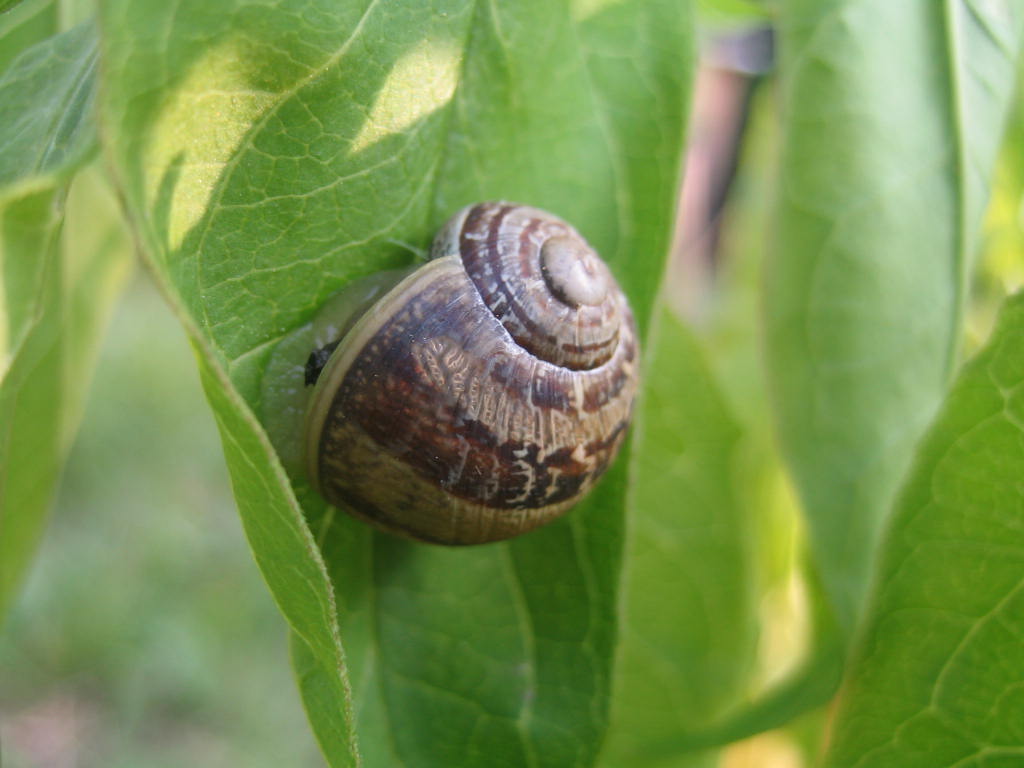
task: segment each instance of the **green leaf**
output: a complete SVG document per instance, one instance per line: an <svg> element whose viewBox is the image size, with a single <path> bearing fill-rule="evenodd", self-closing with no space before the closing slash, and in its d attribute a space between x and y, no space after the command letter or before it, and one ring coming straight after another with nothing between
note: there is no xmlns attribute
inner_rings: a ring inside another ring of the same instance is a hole
<svg viewBox="0 0 1024 768"><path fill-rule="evenodd" d="M96 148L95 124L93 117L97 55L95 30L91 24L82 24L65 33L32 46L14 61L0 79L0 102L3 106L0 122L0 188L8 196L14 194L18 187L34 185L39 178L64 174L79 167Z"/></svg>
<svg viewBox="0 0 1024 768"><path fill-rule="evenodd" d="M117 238L118 222L111 202L94 189L73 195L70 206L76 221L89 220L88 233L75 227L74 236L61 237L68 178L95 149L95 128L91 113L96 55L95 31L85 24L26 50L0 78L0 149L0 275L4 294L0 303L0 350L4 351L0 379L0 618L4 615L44 526L55 486L81 412L99 337L124 274L128 254Z"/></svg>
<svg viewBox="0 0 1024 768"><path fill-rule="evenodd" d="M26 0L15 7L0 13L0 73L4 72L11 62L15 59L27 48L57 33L58 29L58 10L56 0Z"/></svg>
<svg viewBox="0 0 1024 768"><path fill-rule="evenodd" d="M731 470L732 500L741 510L723 508L744 522L734 532L750 562L723 561L717 570L704 576L711 583L736 569L748 572L760 598L788 590L804 559L794 542L797 508L782 478L783 472L768 417L768 401L760 341L763 252L779 146L777 107L773 90L758 87L751 105L738 172L721 227L721 238L717 251L710 317L698 318L697 331L712 375L697 376L697 382L713 380L725 402L711 411L729 413L743 439L735 446ZM819 582L811 572L807 577L810 620L809 649L788 674L760 690L750 686L744 701L713 718L705 713L643 744L642 753L651 759L678 760L684 754L710 750L786 724L801 713L825 703L833 694L841 678L843 658L830 608L822 597ZM675 381L676 396L664 399L666 413L688 413L688 376L678 374ZM657 499L634 505L641 516L675 498L674 488ZM659 366L672 366L671 359L691 357L678 350L653 365L653 376L660 379ZM668 298L684 286L685 275L670 276L665 287ZM701 624L686 615L675 617L693 632L701 632ZM774 656L759 660L773 672L787 662ZM694 314L692 299L678 302ZM701 416L697 412L682 422L685 426ZM684 440L688 430L683 425L676 440ZM636 482L637 493L651 480ZM686 533L697 541L702 530ZM738 633L743 634L745 624L737 619ZM627 585L644 576L627 576ZM701 453L689 462L709 459ZM663 416L665 431L673 422ZM780 622L780 617L772 614L768 621Z"/></svg>
<svg viewBox="0 0 1024 768"><path fill-rule="evenodd" d="M588 503L557 524L512 543L457 551L397 541L323 507L303 482L290 487L257 423L264 369L277 341L310 318L326 299L356 276L410 263L410 248L426 248L434 231L456 208L472 200L506 198L549 208L571 220L604 255L629 294L642 329L646 329L669 241L688 85L691 24L674 1L480 4L462 0L432 3L234 3L212 7L196 0L167 6L108 0L102 6L105 136L133 224L198 351L206 390L220 426L243 522L264 577L297 635L292 654L310 719L331 765L587 765L594 761L607 718L628 461L623 457ZM300 512L304 512L323 549L322 561Z"/></svg>
<svg viewBox="0 0 1024 768"><path fill-rule="evenodd" d="M739 483L743 453L742 433L728 410L701 352L688 330L670 313L664 310L657 329L639 415L641 427L634 441L634 470L623 595L622 638L616 669L610 733L604 754L606 765L637 766L653 746L712 723L736 702L747 687L755 649L752 509L744 504Z"/></svg>
<svg viewBox="0 0 1024 768"><path fill-rule="evenodd" d="M883 548L880 573L863 637L843 692L827 766L919 767L1019 765L1024 751L1024 699L1020 693L1024 673L1024 600L1021 577L1024 567L1024 530L1022 523L1024 463L1024 294L1007 300L989 344L963 370L926 437L902 493Z"/></svg>
<svg viewBox="0 0 1024 768"><path fill-rule="evenodd" d="M349 684L345 672L345 656L341 646L334 599L320 554L266 436L248 409L240 401L221 371L209 361L212 356L200 334L185 323L197 350L202 384L213 411L220 432L240 516L256 560L278 604L297 636L294 643L313 655L316 664L327 671L328 695L315 701L329 716L331 739L317 733L332 765L356 764L358 760L351 725Z"/></svg>
<svg viewBox="0 0 1024 768"><path fill-rule="evenodd" d="M23 0L0 0L0 14L10 11L14 7L21 3Z"/></svg>
<svg viewBox="0 0 1024 768"><path fill-rule="evenodd" d="M55 192L50 189L7 202L0 211L0 240L5 294L4 315L9 339L0 391L0 592L0 616L5 615L42 530L63 457L60 446L62 427L59 406L61 399L60 296L59 203Z"/></svg>
<svg viewBox="0 0 1024 768"><path fill-rule="evenodd" d="M777 239L766 282L769 363L782 442L805 507L813 551L840 624L848 633L860 608L878 532L919 437L942 397L957 352L967 272L1002 124L1013 89L1014 66L1024 25L1024 7L1011 2L923 2L790 0L782 33L786 99L786 141L782 161Z"/></svg>
<svg viewBox="0 0 1024 768"><path fill-rule="evenodd" d="M115 308L115 304L134 267L131 246L118 203L107 179L95 164L79 170L70 185L61 235L63 260L62 330L63 348L62 444L65 452L71 449L82 417L93 369L98 359L106 328Z"/></svg>

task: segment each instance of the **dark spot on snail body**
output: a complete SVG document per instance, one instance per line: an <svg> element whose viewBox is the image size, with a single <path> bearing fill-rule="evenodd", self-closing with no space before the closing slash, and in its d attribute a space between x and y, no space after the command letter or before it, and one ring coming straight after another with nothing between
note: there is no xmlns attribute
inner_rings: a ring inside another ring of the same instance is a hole
<svg viewBox="0 0 1024 768"><path fill-rule="evenodd" d="M306 362L304 370L304 383L307 387L315 384L332 353L336 349L341 340L330 343L313 351L310 355Z"/></svg>

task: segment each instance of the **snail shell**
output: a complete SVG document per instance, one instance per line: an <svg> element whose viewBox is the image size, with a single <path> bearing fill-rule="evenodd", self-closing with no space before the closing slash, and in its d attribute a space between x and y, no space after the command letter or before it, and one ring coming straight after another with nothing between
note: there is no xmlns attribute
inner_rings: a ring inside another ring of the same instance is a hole
<svg viewBox="0 0 1024 768"><path fill-rule="evenodd" d="M403 278L353 324L319 373L306 420L306 468L313 485L329 501L382 529L419 540L447 544L476 544L508 538L540 526L578 502L611 463L624 440L636 391L638 348L634 320L625 299L606 266L572 226L540 209L494 201L461 209L437 235L428 262Z"/></svg>

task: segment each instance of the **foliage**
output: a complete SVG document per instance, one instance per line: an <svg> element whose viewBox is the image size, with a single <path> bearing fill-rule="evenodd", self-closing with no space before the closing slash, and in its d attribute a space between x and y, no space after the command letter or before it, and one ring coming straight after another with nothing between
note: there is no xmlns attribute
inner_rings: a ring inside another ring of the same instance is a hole
<svg viewBox="0 0 1024 768"><path fill-rule="evenodd" d="M780 34L781 146L770 211L760 213L773 240L760 279L761 237L754 237L741 268L724 275L718 322L690 328L657 300L675 209L694 59L694 17L669 0L577 0L573 3L249 2L152 4L101 0L95 18L66 29L54 2L4 2L0 15L0 246L3 282L0 417L0 612L3 616L38 539L77 422L98 339L126 268L127 231L187 334L220 436L241 521L256 563L290 629L292 664L313 733L331 766L612 766L714 764L716 748L826 705L846 676L827 764L950 765L1016 755L1024 747L1014 686L1021 678L1015 570L1024 554L1012 516L1018 511L1021 302L1009 300L990 342L957 379L972 267L1004 121L1011 105L1024 16L1011 2L849 0L702 3L713 17L773 19ZM326 507L303 480L289 481L263 426L262 380L273 348L346 283L365 274L410 263L450 213L470 201L501 198L547 207L572 221L606 258L631 300L645 344L645 386L629 448L592 496L563 520L512 542L454 551L392 539ZM787 677L765 685L758 607L787 583L803 584L810 613L806 651ZM780 478L784 462L806 527L807 548L793 553ZM735 297L759 291L765 338L758 318ZM89 217L64 204L73 178ZM123 212L104 202L104 184L113 185ZM998 681L985 658L1000 657Z"/></svg>
<svg viewBox="0 0 1024 768"><path fill-rule="evenodd" d="M0 394L0 616L4 615L20 576L39 538L56 481L75 429L94 350L111 302L125 273L127 253L119 245L124 233L110 205L96 207L97 218L74 238L61 235L68 180L96 148L95 123L93 116L97 46L93 25L83 25L32 45L0 75L0 101L6 110L0 126L0 252L4 294L0 324L0 346L4 353Z"/></svg>

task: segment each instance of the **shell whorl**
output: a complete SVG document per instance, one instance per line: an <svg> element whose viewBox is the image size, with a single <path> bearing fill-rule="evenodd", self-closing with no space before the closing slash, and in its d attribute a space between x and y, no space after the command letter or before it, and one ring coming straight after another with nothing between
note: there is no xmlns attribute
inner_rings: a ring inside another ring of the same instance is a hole
<svg viewBox="0 0 1024 768"><path fill-rule="evenodd" d="M574 370L589 370L609 361L617 345L623 312L621 295L607 267L578 232L567 223L537 208L498 202L471 205L457 213L437 236L431 253L432 259L459 254L465 269L486 305L519 345L540 359Z"/></svg>

